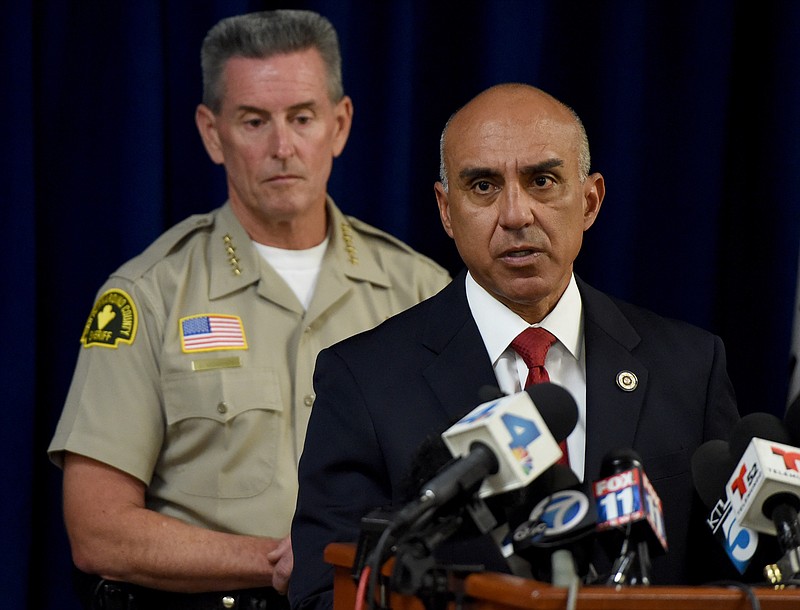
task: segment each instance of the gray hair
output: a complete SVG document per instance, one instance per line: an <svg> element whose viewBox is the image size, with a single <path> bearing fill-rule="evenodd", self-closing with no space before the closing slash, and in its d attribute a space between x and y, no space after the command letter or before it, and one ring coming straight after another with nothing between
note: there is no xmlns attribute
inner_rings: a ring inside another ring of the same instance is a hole
<svg viewBox="0 0 800 610"><path fill-rule="evenodd" d="M302 10L275 10L244 14L223 19L210 29L203 42L201 52L201 62L203 77L203 103L215 113L220 111L224 95L222 74L226 63L231 57L268 58L274 55L292 53L314 48L318 50L326 67L329 97L336 104L344 95L341 66L341 58L337 34L330 21L315 12Z"/></svg>
<svg viewBox="0 0 800 610"><path fill-rule="evenodd" d="M571 114L574 119L578 132L579 141L578 162L579 177L581 182L584 182L590 173L591 165L591 161L589 145L587 133L583 124L577 113L570 107L557 100L556 101L560 104ZM445 142L448 129L456 113L455 113L448 118L441 134L439 145L440 163L439 174L443 189L445 193L449 192L449 188L447 172L445 162Z"/></svg>

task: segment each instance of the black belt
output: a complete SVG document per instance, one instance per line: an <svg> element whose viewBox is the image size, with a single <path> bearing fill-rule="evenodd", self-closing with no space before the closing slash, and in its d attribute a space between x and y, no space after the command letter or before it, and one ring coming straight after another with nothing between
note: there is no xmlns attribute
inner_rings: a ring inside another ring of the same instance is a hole
<svg viewBox="0 0 800 610"><path fill-rule="evenodd" d="M86 610L289 610L288 598L270 587L218 592L190 593L177 593L147 588L124 582L113 581L78 572L75 579L76 589Z"/></svg>

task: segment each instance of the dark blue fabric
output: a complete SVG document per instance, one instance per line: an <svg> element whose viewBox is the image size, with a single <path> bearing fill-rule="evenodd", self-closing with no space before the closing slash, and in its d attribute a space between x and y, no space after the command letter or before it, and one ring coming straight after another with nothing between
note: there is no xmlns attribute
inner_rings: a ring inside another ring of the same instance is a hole
<svg viewBox="0 0 800 610"><path fill-rule="evenodd" d="M523 81L543 87L576 109L584 120L592 143L593 168L606 176L607 197L596 225L588 232L577 269L586 281L609 293L696 324L723 337L741 412L781 412L785 401L800 231L800 195L796 187L800 157L800 62L795 46L800 32L800 3L789 0L736 1L640 0L440 0L320 0L303 2L30 0L4 3L0 56L5 77L0 100L2 134L3 310L7 332L2 350L2 381L11 391L5 405L2 428L4 568L0 582L7 607L70 610L69 555L60 512L60 473L46 461L45 450L66 395L82 329L98 287L109 273L182 217L218 206L225 197L224 173L207 159L192 119L201 94L199 48L206 30L220 18L234 13L285 6L316 9L330 18L340 33L346 89L355 103L353 132L344 154L335 162L330 191L342 209L401 237L455 272L461 267L455 249L439 225L432 185L438 174L438 137L447 117L479 90L501 81Z"/></svg>

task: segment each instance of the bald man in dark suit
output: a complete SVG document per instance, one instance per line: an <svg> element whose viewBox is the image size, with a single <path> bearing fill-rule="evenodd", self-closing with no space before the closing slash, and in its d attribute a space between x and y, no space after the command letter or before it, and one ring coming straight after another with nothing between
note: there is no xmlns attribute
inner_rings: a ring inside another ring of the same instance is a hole
<svg viewBox="0 0 800 610"><path fill-rule="evenodd" d="M568 440L570 465L581 480L597 480L604 456L613 449L631 448L637 452L663 504L669 552L653 561L652 580L659 584L702 582L708 574L694 571L704 557L720 555L703 524L690 473L690 459L696 448L711 438L726 438L739 417L720 339L705 331L615 299L585 284L572 271L584 234L596 220L606 191L602 174L590 172L588 141L580 120L572 110L543 91L522 84L504 84L481 93L453 116L442 134L442 176L434 188L444 229L454 240L467 269L437 295L365 333L335 345L319 354L315 374L316 399L299 468L300 490L292 531L295 571L290 586L290 602L297 608L331 608L332 571L321 556L327 543L358 539L361 518L375 507L400 506L409 501L406 482L419 445L432 434L439 434L478 403L480 387L491 384L510 394L524 387L526 365L509 345L517 334L529 327L543 327L556 338L544 361L551 380L569 389L580 410L578 424ZM466 543L463 560L480 560L486 549ZM600 570L609 562L598 553ZM483 556L492 569L494 558Z"/></svg>

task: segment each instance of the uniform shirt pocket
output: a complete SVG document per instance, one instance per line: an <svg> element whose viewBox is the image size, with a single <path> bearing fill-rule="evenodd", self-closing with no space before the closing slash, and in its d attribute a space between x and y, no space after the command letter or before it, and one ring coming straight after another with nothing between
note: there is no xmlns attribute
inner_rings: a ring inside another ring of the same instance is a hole
<svg viewBox="0 0 800 610"><path fill-rule="evenodd" d="M168 375L163 382L166 423L166 440L157 473L167 486L172 486L184 493L206 497L227 498L250 497L265 491L274 477L279 447L283 409L277 372L267 369L221 369L217 370Z"/></svg>

